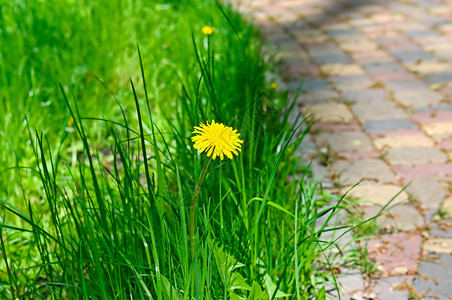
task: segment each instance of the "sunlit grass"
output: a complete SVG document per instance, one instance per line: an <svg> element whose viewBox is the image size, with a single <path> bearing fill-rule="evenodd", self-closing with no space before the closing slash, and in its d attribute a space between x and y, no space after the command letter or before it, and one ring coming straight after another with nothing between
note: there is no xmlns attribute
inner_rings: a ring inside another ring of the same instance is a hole
<svg viewBox="0 0 452 300"><path fill-rule="evenodd" d="M17 0L3 4L0 39L12 46L0 49L1 96L0 111L6 117L0 120L0 161L4 167L0 176L1 234L0 297L10 299L98 299L259 299L323 297L322 284L334 280L323 252L334 243L322 239L335 214L342 209L342 201L322 196L318 183L312 180L309 171L295 154L309 126L301 119L289 124L287 94L276 93L275 86L265 81L265 73L271 66L262 56L255 31L230 9L213 1L163 3L152 1L40 1L22 2ZM234 147L223 147L217 161L193 149L193 127L210 120L226 124L240 132L240 142L234 134Z"/></svg>

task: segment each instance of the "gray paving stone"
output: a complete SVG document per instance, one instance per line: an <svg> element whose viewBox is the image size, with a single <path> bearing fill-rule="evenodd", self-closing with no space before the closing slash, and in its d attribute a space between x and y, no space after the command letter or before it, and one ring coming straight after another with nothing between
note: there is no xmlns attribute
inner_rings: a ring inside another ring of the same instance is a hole
<svg viewBox="0 0 452 300"><path fill-rule="evenodd" d="M417 125L408 119L390 119L386 120L382 120L368 121L362 124L364 128L367 132L372 133L378 133L392 130L403 129L417 129L418 127Z"/></svg>
<svg viewBox="0 0 452 300"><path fill-rule="evenodd" d="M388 49L388 53L389 51L394 57L399 58L402 56L404 56L405 54L409 54L408 55L416 53L416 54L423 53L429 53L427 52L426 52L420 47L416 45L402 45L398 46L393 46Z"/></svg>
<svg viewBox="0 0 452 300"><path fill-rule="evenodd" d="M420 19L419 21L420 21L424 24L428 26L434 27L437 26L446 24L450 23L448 21L437 16L430 16L432 17L424 18Z"/></svg>
<svg viewBox="0 0 452 300"><path fill-rule="evenodd" d="M354 90L359 90L370 87L374 82L373 81L369 76L365 75L344 75L342 76L335 76L329 77L330 82L339 90L341 91Z"/></svg>
<svg viewBox="0 0 452 300"><path fill-rule="evenodd" d="M438 58L450 61L452 61L452 53L448 48L447 50L443 50L435 51L435 53Z"/></svg>
<svg viewBox="0 0 452 300"><path fill-rule="evenodd" d="M342 93L342 97L345 103L346 102L359 102L363 103L372 102L381 102L381 101L390 99L390 96L388 92L382 89L362 89L358 90L353 90L345 91Z"/></svg>
<svg viewBox="0 0 452 300"><path fill-rule="evenodd" d="M445 225L441 226L441 223L433 222L431 225L430 237L435 238L452 238L452 228L451 226ZM452 258L452 255L448 256L445 255L444 257L447 257Z"/></svg>
<svg viewBox="0 0 452 300"><path fill-rule="evenodd" d="M307 52L311 54L310 55L314 57L319 56L346 56L345 54L339 47L335 46L318 46L314 47L309 47Z"/></svg>
<svg viewBox="0 0 452 300"><path fill-rule="evenodd" d="M446 154L438 148L434 147L401 147L397 148L391 148L387 150L385 158L393 165L400 164L405 164L412 165L416 164L436 162L436 163L447 162L448 158Z"/></svg>
<svg viewBox="0 0 452 300"><path fill-rule="evenodd" d="M376 62L366 63L362 64L362 67L367 71L372 74L376 75L380 74L399 73L405 73L406 69L396 61L390 61L388 62Z"/></svg>
<svg viewBox="0 0 452 300"><path fill-rule="evenodd" d="M316 55L312 57L313 61L318 64L335 63L342 63L346 64L348 63L352 63L352 59L349 56L336 54L337 55Z"/></svg>
<svg viewBox="0 0 452 300"><path fill-rule="evenodd" d="M425 226L425 221L421 214L410 204L402 204L391 208L376 219L377 224L381 227L389 227L393 229L397 229L403 231L411 231L416 230ZM364 218L367 219L376 216L380 211L382 207L376 206L363 207L364 213Z"/></svg>
<svg viewBox="0 0 452 300"><path fill-rule="evenodd" d="M423 90L421 91L409 91L395 92L393 95L394 99L400 104L406 107L417 109L418 108L427 107L437 105L443 100L444 96L437 92L429 90Z"/></svg>
<svg viewBox="0 0 452 300"><path fill-rule="evenodd" d="M375 41L380 44L384 44L388 42L391 42L396 41L400 39L400 36L381 36L383 37L379 37L375 38Z"/></svg>
<svg viewBox="0 0 452 300"><path fill-rule="evenodd" d="M415 200L419 202L422 207L426 209L438 209L443 200L445 199L447 194L445 185L438 178L430 177L420 177L410 180L405 180L404 182L407 186L406 190Z"/></svg>
<svg viewBox="0 0 452 300"><path fill-rule="evenodd" d="M424 78L430 83L445 83L452 82L452 71L447 71L449 72L443 72L430 74Z"/></svg>
<svg viewBox="0 0 452 300"><path fill-rule="evenodd" d="M360 131L343 131L341 132L333 133L327 132L323 132L316 135L316 139L317 145L323 147L328 145L332 151L368 151L373 149L373 144L367 135Z"/></svg>
<svg viewBox="0 0 452 300"><path fill-rule="evenodd" d="M452 278L450 275L452 267L452 263L450 261L450 255L444 254L439 256L440 260L435 263L426 261L422 261L419 265L418 269L419 275L415 280L414 285L418 294L423 294L425 299L429 299L429 297L439 297L439 299L448 299L452 294ZM441 263L441 258L444 260Z"/></svg>
<svg viewBox="0 0 452 300"><path fill-rule="evenodd" d="M296 92L301 85L302 90L305 91L324 90L333 88L331 84L327 81L323 79L320 79L307 77L300 80L296 80L288 82L287 85L290 91Z"/></svg>
<svg viewBox="0 0 452 300"><path fill-rule="evenodd" d="M433 115L435 112L436 111L441 111L452 110L452 105L443 104L441 105L424 107L420 107L413 110L417 113L427 112L431 112Z"/></svg>
<svg viewBox="0 0 452 300"><path fill-rule="evenodd" d="M401 61L405 63L410 63L418 61L433 60L436 58L430 53L425 51L412 51L408 52L402 51L404 52L393 52L392 55Z"/></svg>
<svg viewBox="0 0 452 300"><path fill-rule="evenodd" d="M425 8L429 8L440 7L441 5L440 3L433 1L415 1L415 5L418 6Z"/></svg>
<svg viewBox="0 0 452 300"><path fill-rule="evenodd" d="M297 100L297 103L304 105L313 104L318 104L335 102L339 102L340 96L338 92L332 89L324 88L326 89L318 89L309 91L305 91L301 94Z"/></svg>
<svg viewBox="0 0 452 300"><path fill-rule="evenodd" d="M337 278L338 283L340 287L341 297L343 299L351 299L350 295L357 291L364 290L364 282L363 277L359 269L344 269L342 274Z"/></svg>
<svg viewBox="0 0 452 300"><path fill-rule="evenodd" d="M354 185L355 184L362 180L367 181L381 183L395 183L396 181L394 174L389 167L383 160L377 159L363 159L357 160L351 162L343 160L338 160L334 162L331 168L331 174L338 176L337 180L341 185L346 186Z"/></svg>
<svg viewBox="0 0 452 300"><path fill-rule="evenodd" d="M371 284L373 292L375 292L377 299L386 300L407 300L409 296L409 292L408 290L401 288L405 285L412 285L415 276L393 276L385 278L380 278L372 282Z"/></svg>
<svg viewBox="0 0 452 300"><path fill-rule="evenodd" d="M361 102L353 104L351 108L356 117L362 122L377 120L388 119L400 119L408 117L406 113L402 108L395 106L394 101L382 101L378 102Z"/></svg>
<svg viewBox="0 0 452 300"><path fill-rule="evenodd" d="M430 90L429 86L423 81L422 80L412 79L409 79L405 80L398 80L390 81L385 83L386 87L391 91L395 92L406 91L411 91Z"/></svg>
<svg viewBox="0 0 452 300"><path fill-rule="evenodd" d="M408 30L404 32L404 35L408 37L412 38L416 40L416 38L421 37L439 36L439 35L436 31L428 29L424 29L422 30Z"/></svg>
<svg viewBox="0 0 452 300"><path fill-rule="evenodd" d="M345 36L349 36L351 34L355 34L357 33L356 30L352 29L328 29L330 30L325 30L325 34L326 33L334 38L335 37Z"/></svg>

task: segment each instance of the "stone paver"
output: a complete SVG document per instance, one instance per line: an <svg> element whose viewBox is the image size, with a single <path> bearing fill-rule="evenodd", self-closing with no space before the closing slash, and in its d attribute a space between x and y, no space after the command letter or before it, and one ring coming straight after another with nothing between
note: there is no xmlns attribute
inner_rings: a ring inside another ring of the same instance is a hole
<svg viewBox="0 0 452 300"><path fill-rule="evenodd" d="M426 209L430 209L439 208L441 204L445 199L447 194L446 189L446 185L437 178L433 177L419 177L411 180L407 180L403 183L407 184L407 188L406 190L415 200L419 202L422 208Z"/></svg>
<svg viewBox="0 0 452 300"><path fill-rule="evenodd" d="M413 178L429 176L434 177L443 177L443 178L447 177L452 176L452 163L426 163L428 164L406 165L397 165L393 166L393 169L396 173L398 178L403 179L413 179Z"/></svg>
<svg viewBox="0 0 452 300"><path fill-rule="evenodd" d="M324 121L326 122L331 121L339 121L348 122L352 120L353 116L347 106L341 103L330 103L326 104L321 104L309 105L301 108L302 113L306 116L312 114L313 119Z"/></svg>
<svg viewBox="0 0 452 300"><path fill-rule="evenodd" d="M353 185L361 180L380 183L394 183L397 181L393 173L387 164L382 159L365 159L353 161L339 160L333 163L331 170L333 176L336 177L338 182L343 185Z"/></svg>
<svg viewBox="0 0 452 300"><path fill-rule="evenodd" d="M425 90L421 91L404 91L394 92L393 96L396 102L405 107L410 108L418 108L432 106L440 104L444 97L444 96L437 92L429 90Z"/></svg>
<svg viewBox="0 0 452 300"><path fill-rule="evenodd" d="M407 193L403 191L401 186L392 184L381 184L363 183L353 187L346 187L342 189L340 193L345 195L348 191L347 198L356 198L361 201L356 205L366 206L370 206L376 204L382 206L386 205L389 201L393 199L392 204L398 204L402 203L407 202L409 197Z"/></svg>
<svg viewBox="0 0 452 300"><path fill-rule="evenodd" d="M359 102L352 105L351 108L357 119L362 122L378 120L393 119L402 119L407 117L406 112L402 108L398 107L392 101L386 100L387 101L371 102Z"/></svg>
<svg viewBox="0 0 452 300"><path fill-rule="evenodd" d="M323 132L316 135L315 140L319 146L325 146L329 145L332 151L353 151L351 150L360 151L367 151L373 149L373 145L371 141L367 135L360 131L342 131L340 132L331 133L327 132Z"/></svg>
<svg viewBox="0 0 452 300"><path fill-rule="evenodd" d="M361 272L358 270L351 270L345 269L347 270L341 270L344 275L339 278L338 279L339 288L342 295L352 294L356 292L364 289L364 281L362 277Z"/></svg>
<svg viewBox="0 0 452 300"><path fill-rule="evenodd" d="M431 147L434 145L434 141L430 138L424 134L418 135L420 134L414 134L410 135L381 135L376 137L373 141L376 148L380 150L384 148L395 148L416 147Z"/></svg>
<svg viewBox="0 0 452 300"><path fill-rule="evenodd" d="M327 76L334 76L347 75L364 74L364 70L357 64L325 64L320 67L322 72Z"/></svg>
<svg viewBox="0 0 452 300"><path fill-rule="evenodd" d="M414 285L417 293L425 299L449 299L450 295L452 295L452 279L450 275L450 271L452 267L451 255L443 255L445 254L434 257L431 261L422 261L419 265L418 269L419 275L415 280Z"/></svg>
<svg viewBox="0 0 452 300"><path fill-rule="evenodd" d="M403 231L414 231L418 229L422 228L426 225L423 217L418 210L408 203L406 204L399 205L390 208L387 212L383 212L381 216L376 219L377 225L390 229L397 229ZM379 214L382 208L378 206L363 207L365 219L371 218Z"/></svg>
<svg viewBox="0 0 452 300"><path fill-rule="evenodd" d="M340 98L340 94L338 92L331 89L321 89L319 90L305 91L301 96L303 99L303 103L306 104L313 104L330 103L335 101ZM298 87L299 83L299 81L297 86L296 87L294 83L294 90L295 92ZM303 83L300 84L303 86Z"/></svg>
<svg viewBox="0 0 452 300"><path fill-rule="evenodd" d="M422 243L422 239L420 235L411 233L397 233L393 234L388 234L378 238L371 239L366 246L370 258L373 258L379 266L378 269L382 274L383 278L392 275L414 275L417 269L417 260L420 255L420 247Z"/></svg>
<svg viewBox="0 0 452 300"><path fill-rule="evenodd" d="M382 89L378 89L372 88L370 89L364 89L345 91L342 94L342 98L347 102L360 102L365 103L376 102L380 102L387 99L390 99L389 93ZM451 94L452 96L452 92L451 90Z"/></svg>
<svg viewBox="0 0 452 300"><path fill-rule="evenodd" d="M386 159L390 164L395 165L403 164L408 165L413 165L423 163L443 163L447 162L447 156L442 150L435 147L400 147L389 149L386 154Z"/></svg>
<svg viewBox="0 0 452 300"><path fill-rule="evenodd" d="M428 135L435 136L441 136L448 137L452 135L452 122L441 122L437 123L433 123L423 124L422 127Z"/></svg>
<svg viewBox="0 0 452 300"><path fill-rule="evenodd" d="M338 0L230 0L238 4L256 22L275 51L287 50L278 55L281 60L280 71L290 90L294 92L301 87L302 92L298 101L304 115L312 113L319 121L313 125L312 137L317 147L330 150L334 161L329 169L320 168L329 175L329 187L340 186L339 193L343 193L358 182L363 181L349 193L350 198L363 200L353 204L364 210L364 217L374 217L392 196L408 185L394 202L399 204L377 218L377 223L386 228L399 228L410 233L384 234L380 239L380 252L372 252L375 259L387 259L382 275L394 275L386 279L374 279L363 288L362 278L354 273L342 289L343 299L379 299L404 300L415 294L420 299L448 299L452 294L452 256L448 254L452 252L452 221L444 218L452 218L452 96L452 6L450 0L376 0L372 1ZM420 275L405 276L400 274L413 274L416 269ZM393 247L401 243L406 243L402 248ZM419 256L421 249L425 255L425 259ZM409 261L407 265L400 264Z"/></svg>
<svg viewBox="0 0 452 300"><path fill-rule="evenodd" d="M423 249L424 251L436 253L441 254L452 254L452 239L444 238L431 238L426 241L423 245Z"/></svg>
<svg viewBox="0 0 452 300"><path fill-rule="evenodd" d="M392 130L405 129L417 129L418 127L415 123L407 118L404 118L400 119L386 119L363 122L363 129L369 133L381 133Z"/></svg>
<svg viewBox="0 0 452 300"><path fill-rule="evenodd" d="M393 276L386 278L382 278L372 283L372 290L376 295L376 299L386 300L384 299L403 300L408 299L410 294L411 294L410 290L412 289L413 281L413 276Z"/></svg>

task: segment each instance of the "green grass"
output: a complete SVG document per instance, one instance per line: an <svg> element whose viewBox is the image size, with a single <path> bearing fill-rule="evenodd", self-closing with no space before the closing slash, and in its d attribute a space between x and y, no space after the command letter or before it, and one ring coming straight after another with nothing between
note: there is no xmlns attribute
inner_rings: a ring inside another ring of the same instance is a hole
<svg viewBox="0 0 452 300"><path fill-rule="evenodd" d="M315 182L295 154L306 131L301 129L302 119L290 125L288 113L284 113L288 97L269 88L264 75L272 66L263 58L257 32L228 7L212 0L198 1L26 1L0 1L0 41L5 47L0 48L0 132L0 179L1 231L0 296L9 299L95 299L259 299L324 297L321 287L325 281L334 281L325 252L335 243L322 239L322 233L332 230L329 226L343 203L319 195L319 183ZM196 252L192 259L188 233L190 201L206 158L193 149L190 139L194 126L213 119L238 129L244 142L241 154L233 159L212 161L199 194L196 210ZM205 24L217 28L212 36L203 36L201 29ZM300 172L302 178L289 180Z"/></svg>

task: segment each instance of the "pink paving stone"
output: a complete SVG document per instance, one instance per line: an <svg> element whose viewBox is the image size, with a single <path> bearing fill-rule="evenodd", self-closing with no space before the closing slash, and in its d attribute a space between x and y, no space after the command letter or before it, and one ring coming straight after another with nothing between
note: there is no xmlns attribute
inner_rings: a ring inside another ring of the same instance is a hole
<svg viewBox="0 0 452 300"><path fill-rule="evenodd" d="M376 138L380 138L388 136L392 137L396 137L401 136L399 137L410 136L426 136L426 135L422 130L412 129L405 129L401 130L395 130L389 131L382 133L376 133L370 134L371 138L375 139Z"/></svg>
<svg viewBox="0 0 452 300"><path fill-rule="evenodd" d="M322 29L327 29L333 27L344 27L345 25L344 23L336 21L337 20L329 20L322 22Z"/></svg>
<svg viewBox="0 0 452 300"><path fill-rule="evenodd" d="M406 23L406 19L398 19L400 20L395 20L389 21L384 23L384 25L389 26L393 25L402 24Z"/></svg>
<svg viewBox="0 0 452 300"><path fill-rule="evenodd" d="M383 48L389 49L394 47L411 46L417 47L417 45L415 43L408 39L404 38L399 38L401 39L396 39L387 41L383 41L381 44Z"/></svg>
<svg viewBox="0 0 452 300"><path fill-rule="evenodd" d="M446 87L445 87L439 90L440 92L441 93L447 97L447 98L452 99L452 86L448 86Z"/></svg>
<svg viewBox="0 0 452 300"><path fill-rule="evenodd" d="M297 11L306 10L310 5L307 3L302 3L299 1L294 1L292 2L282 2L280 5L284 7L288 8L292 11L297 12Z"/></svg>
<svg viewBox="0 0 452 300"><path fill-rule="evenodd" d="M413 166L407 165L394 165L393 168L396 173L397 177L401 179L410 179L418 177L427 176L434 176L443 177L452 175L452 163L427 163L425 164L418 164Z"/></svg>
<svg viewBox="0 0 452 300"><path fill-rule="evenodd" d="M276 23L270 20L257 20L252 22L260 28L264 29L273 28L279 25L276 24Z"/></svg>
<svg viewBox="0 0 452 300"><path fill-rule="evenodd" d="M337 155L340 158L352 160L358 159L362 159L377 158L381 155L380 152L373 150L369 151L348 151L338 152Z"/></svg>
<svg viewBox="0 0 452 300"><path fill-rule="evenodd" d="M289 64L284 64L284 65L280 67L283 72L283 79L289 80L298 79L303 75L305 75L318 76L319 72L319 70L317 66L313 65L314 64L309 65L302 63L295 63L288 65Z"/></svg>
<svg viewBox="0 0 452 300"><path fill-rule="evenodd" d="M281 6L277 5L265 5L262 7L262 11L267 14L270 15L276 15L281 13L285 11L285 8Z"/></svg>
<svg viewBox="0 0 452 300"><path fill-rule="evenodd" d="M361 129L359 125L356 120L352 120L352 121L346 123L344 122L327 122L323 121L315 122L312 127L312 130L320 129L321 130L334 132L345 131L358 131Z"/></svg>
<svg viewBox="0 0 452 300"><path fill-rule="evenodd" d="M388 53L382 50L371 50L369 51L356 51L351 53L351 55L354 59L361 60L377 58L388 58L390 57Z"/></svg>
<svg viewBox="0 0 452 300"><path fill-rule="evenodd" d="M422 241L420 234L406 233L396 233L384 235L380 238L376 238L372 239L368 242L367 249L370 258L376 261L376 263L382 266L381 272L383 277L394 275L406 275L415 274L417 270L417 260L419 260Z"/></svg>
<svg viewBox="0 0 452 300"><path fill-rule="evenodd" d="M391 29L383 28L378 28L372 27L370 28L366 28L362 30L365 35L370 38L374 39L380 37L398 36L399 34L395 31Z"/></svg>
<svg viewBox="0 0 452 300"><path fill-rule="evenodd" d="M424 112L415 114L412 116L413 120L419 122L423 124L430 123L434 123L451 122L452 120L452 110L445 110L443 111L436 111Z"/></svg>
<svg viewBox="0 0 452 300"><path fill-rule="evenodd" d="M414 74L408 73L390 73L388 74L379 74L374 76L375 80L383 82L386 82L396 80L416 79L417 78Z"/></svg>
<svg viewBox="0 0 452 300"><path fill-rule="evenodd" d="M452 139L448 139L441 141L439 145L442 149L452 150Z"/></svg>
<svg viewBox="0 0 452 300"><path fill-rule="evenodd" d="M451 19L452 21L452 13L450 12L444 12L446 13L442 13L438 14L439 16L446 19L450 21Z"/></svg>
<svg viewBox="0 0 452 300"><path fill-rule="evenodd" d="M387 31L387 29L380 26L372 26L370 27L362 28L361 31L362 32L365 34L370 34L378 32L379 33L385 31Z"/></svg>
<svg viewBox="0 0 452 300"><path fill-rule="evenodd" d="M309 42L307 43L303 43L304 46L309 50L311 48L329 47L337 47L337 45L333 42Z"/></svg>

